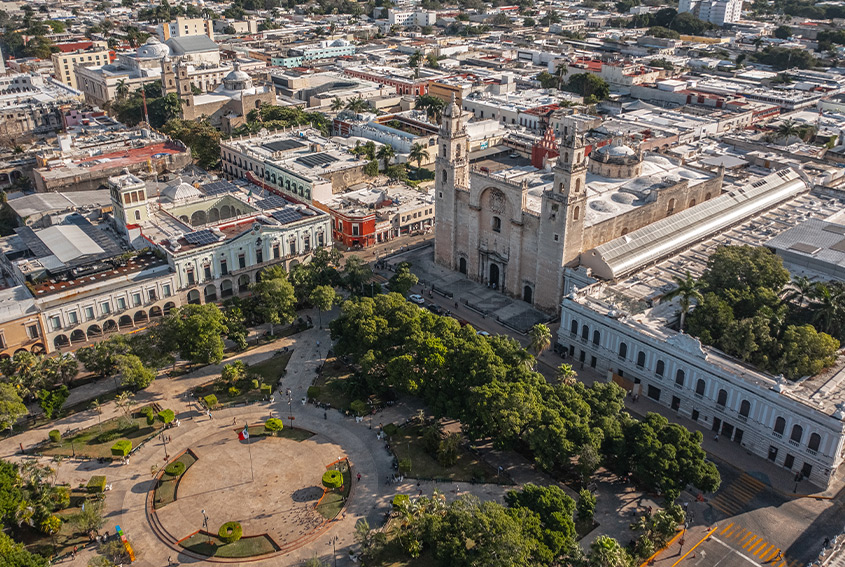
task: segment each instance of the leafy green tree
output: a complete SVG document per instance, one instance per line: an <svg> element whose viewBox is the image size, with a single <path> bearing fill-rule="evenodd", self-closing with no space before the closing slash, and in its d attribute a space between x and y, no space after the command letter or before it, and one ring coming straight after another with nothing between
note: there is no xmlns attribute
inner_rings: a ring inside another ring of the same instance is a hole
<svg viewBox="0 0 845 567"><path fill-rule="evenodd" d="M680 35L677 31L669 29L665 27L659 26L653 26L647 30L646 35L651 36L656 38L660 38L679 39Z"/></svg>
<svg viewBox="0 0 845 567"><path fill-rule="evenodd" d="M601 464L601 457L593 445L589 444L585 444L580 449L577 458L577 469L581 476L582 483L587 484L592 476Z"/></svg>
<svg viewBox="0 0 845 567"><path fill-rule="evenodd" d="M51 420L54 416L58 417L61 409L68 397L69 393L67 386L63 385L58 388L51 390L41 390L39 397L39 404L44 412L45 416Z"/></svg>
<svg viewBox="0 0 845 567"><path fill-rule="evenodd" d="M223 357L224 347L222 337L227 331L223 314L215 304L195 305L191 304L174 310L162 319L159 325L159 331L163 340L163 344L169 345L170 349L176 350L181 358L194 364L215 364L220 362Z"/></svg>
<svg viewBox="0 0 845 567"><path fill-rule="evenodd" d="M782 338L783 352L776 364L776 370L783 374L788 378L795 379L805 376L814 376L835 362L840 343L828 334L817 332L815 328L810 325L804 325L800 326L790 325L785 330Z"/></svg>
<svg viewBox="0 0 845 567"><path fill-rule="evenodd" d="M596 538L590 546L589 558L588 563L589 567L629 567L631 560L624 548L614 539L605 535Z"/></svg>
<svg viewBox="0 0 845 567"><path fill-rule="evenodd" d="M220 147L221 135L219 131L213 127L208 119L198 120L183 120L173 117L162 126L162 132L173 138L181 141L191 149L192 156L196 164L203 169L212 169L220 162Z"/></svg>
<svg viewBox="0 0 845 567"><path fill-rule="evenodd" d="M563 363L558 366L555 372L555 377L558 381L558 382L570 385L574 384L577 375L575 371L570 364Z"/></svg>
<svg viewBox="0 0 845 567"><path fill-rule="evenodd" d="M24 497L21 487L22 482L17 465L4 460L0 460L0 525L11 525L15 520L16 511L21 507Z"/></svg>
<svg viewBox="0 0 845 567"><path fill-rule="evenodd" d="M764 247L746 246L720 246L708 260L707 269L702 276L702 280L710 291L720 290L764 288L776 290L781 290L790 280L789 272L784 268L781 259Z"/></svg>
<svg viewBox="0 0 845 567"><path fill-rule="evenodd" d="M121 385L129 387L137 391L147 387L156 379L156 372L152 369L146 367L138 356L133 354L122 355L118 359L118 364L122 377Z"/></svg>
<svg viewBox="0 0 845 567"><path fill-rule="evenodd" d="M551 88L555 88L559 86L559 78L552 74L547 71L543 71L538 74L536 78L540 83L542 87L547 89Z"/></svg>
<svg viewBox="0 0 845 567"><path fill-rule="evenodd" d="M367 163L364 167L363 172L370 177L374 177L378 176L379 172L379 164L377 160L372 160L367 162Z"/></svg>
<svg viewBox="0 0 845 567"><path fill-rule="evenodd" d="M46 567L50 564L45 557L28 552L24 545L16 542L4 532L0 532L0 558L2 558L2 565L10 567Z"/></svg>
<svg viewBox="0 0 845 567"><path fill-rule="evenodd" d="M773 31L773 36L779 39L787 40L792 36L793 32L792 28L788 26L784 25L780 25Z"/></svg>
<svg viewBox="0 0 845 567"><path fill-rule="evenodd" d="M592 520L595 513L596 505L596 497L590 490L584 489L579 490L579 497L576 508L578 518L584 521L588 521Z"/></svg>
<svg viewBox="0 0 845 567"><path fill-rule="evenodd" d="M527 18L523 18L522 25L525 27L533 28L532 27L536 26L536 22L533 18L529 17L525 17Z"/></svg>
<svg viewBox="0 0 845 567"><path fill-rule="evenodd" d="M389 284L391 291L396 292L404 296L408 294L412 287L418 283L418 278L410 270L411 263L403 262L397 266L396 271L389 281Z"/></svg>
<svg viewBox="0 0 845 567"><path fill-rule="evenodd" d="M346 260L343 271L343 279L344 285L351 293L363 293L363 285L372 278L373 272L369 265L356 256L349 256Z"/></svg>
<svg viewBox="0 0 845 567"><path fill-rule="evenodd" d="M10 384L0 383L0 429L11 429L18 418L26 415L28 410L17 393L16 389ZM2 516L0 516L0 523L2 523Z"/></svg>
<svg viewBox="0 0 845 567"><path fill-rule="evenodd" d="M576 534L573 516L575 509L575 502L559 486L551 485L543 487L528 483L519 491L509 491L505 496L505 502L511 510L526 509L536 514L542 528L542 535L537 538L548 551L547 554L553 558L570 551L575 547L575 540Z"/></svg>
<svg viewBox="0 0 845 567"><path fill-rule="evenodd" d="M224 365L221 372L221 376L224 381L230 384L233 384L243 379L246 375L246 366L242 360L237 360L235 361Z"/></svg>
<svg viewBox="0 0 845 567"><path fill-rule="evenodd" d="M95 500L86 502L85 508L71 518L71 522L78 531L83 533L94 532L98 532L103 526L105 522L103 515L103 505L101 501Z"/></svg>
<svg viewBox="0 0 845 567"><path fill-rule="evenodd" d="M296 318L296 298L294 289L284 272L280 272L273 277L262 277L260 281L253 284L252 289L254 295L258 301L257 309L261 314L266 322L270 324L270 334L273 334L275 325L285 325L290 323Z"/></svg>
<svg viewBox="0 0 845 567"><path fill-rule="evenodd" d="M310 301L313 306L318 309L319 317L319 327L322 328L322 323L321 316L323 311L329 311L338 301L339 297L334 288L327 285L324 285L315 287L310 296Z"/></svg>
<svg viewBox="0 0 845 567"><path fill-rule="evenodd" d="M590 73L580 73L569 76L567 83L567 90L583 96L586 102L600 101L606 99L610 93L609 85L605 80L598 76Z"/></svg>
<svg viewBox="0 0 845 567"><path fill-rule="evenodd" d="M128 352L128 345L123 335L116 335L109 339L95 344L89 347L84 347L76 351L76 357L85 367L89 371L101 377L109 377L117 374L119 370L118 357Z"/></svg>

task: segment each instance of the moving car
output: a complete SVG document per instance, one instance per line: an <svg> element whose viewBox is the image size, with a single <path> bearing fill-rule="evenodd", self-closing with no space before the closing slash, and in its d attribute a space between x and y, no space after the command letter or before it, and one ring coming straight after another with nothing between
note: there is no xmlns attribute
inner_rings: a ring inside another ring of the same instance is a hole
<svg viewBox="0 0 845 567"><path fill-rule="evenodd" d="M427 304L426 308L433 313L437 315L443 315L445 314L445 310L439 306L435 304Z"/></svg>
<svg viewBox="0 0 845 567"><path fill-rule="evenodd" d="M421 305L425 303L425 302L422 296L415 294L408 296L408 300L416 304Z"/></svg>

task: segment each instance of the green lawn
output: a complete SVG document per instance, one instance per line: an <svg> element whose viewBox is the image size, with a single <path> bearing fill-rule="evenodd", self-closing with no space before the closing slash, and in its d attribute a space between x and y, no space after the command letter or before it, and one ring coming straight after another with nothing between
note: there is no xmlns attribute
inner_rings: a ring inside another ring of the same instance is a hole
<svg viewBox="0 0 845 567"><path fill-rule="evenodd" d="M70 553L74 546L82 547L90 541L87 534L77 532L71 519L81 511L81 507L84 502L96 500L96 495L88 493L86 489L71 489L71 506L65 509L54 512L63 522L60 530L55 537L55 551L58 556ZM48 557L54 554L53 538L38 531L24 524L22 528L15 528L15 538L24 543L28 551Z"/></svg>
<svg viewBox="0 0 845 567"><path fill-rule="evenodd" d="M283 430L276 432L275 437L293 440L297 442L301 442L314 436L314 433L306 430L294 427L292 430L288 425L290 420L285 420L285 426ZM251 425L249 428L249 437L270 436L263 425ZM242 427L235 426L240 430Z"/></svg>
<svg viewBox="0 0 845 567"><path fill-rule="evenodd" d="M111 448L118 439L127 439L132 441L133 448L157 434L164 425L157 419L152 426L146 424L146 417L136 411L128 422L124 417L108 419L99 424L82 430L62 440L58 445L47 440L39 449L42 454L51 456L56 455L69 456L74 455L91 458L112 458Z"/></svg>
<svg viewBox="0 0 845 567"><path fill-rule="evenodd" d="M176 478L165 473L155 490L154 499L154 508L159 509L174 501L177 487L182 475ZM197 459L190 451L188 451L170 463L181 462L185 464L186 468L183 475L187 473L192 464L196 463Z"/></svg>
<svg viewBox="0 0 845 567"><path fill-rule="evenodd" d="M347 499L351 488L351 473L345 461L343 461L331 468L342 471L344 483L340 489L330 490L324 494L315 510L322 515L327 520L332 520L339 514Z"/></svg>
<svg viewBox="0 0 845 567"><path fill-rule="evenodd" d="M423 430L422 426L407 426L399 429L398 433L390 438L391 449L399 460L411 459L411 470L406 476L411 478L445 480L460 482L475 482L505 484L514 484L506 475L497 476L496 470L464 447L459 448L457 461L455 465L447 468L440 465L436 458L428 453L424 448L422 434Z"/></svg>
<svg viewBox="0 0 845 567"><path fill-rule="evenodd" d="M215 534L211 534L200 532L178 543L187 550L199 555L226 558L243 558L260 556L278 551L279 547L266 535L244 537L235 542L226 544Z"/></svg>
<svg viewBox="0 0 845 567"><path fill-rule="evenodd" d="M271 385L271 393L277 389L280 380L293 353L293 349L288 351L278 354L266 360L248 367L246 378L237 384L240 393L235 396L229 396L228 385L221 390L217 390L214 382L205 384L195 389L194 394L198 399L214 393L218 400L218 408L244 403L252 403L266 398L268 394L262 393L260 389L253 389L251 383L253 379L258 379L260 383Z"/></svg>
<svg viewBox="0 0 845 567"><path fill-rule="evenodd" d="M320 394L317 398L317 402L330 404L332 408L337 408L343 410L348 409L351 402L355 400L347 394L348 390L346 380L352 376L354 372L336 358L326 360L321 375L316 378L312 385L320 387Z"/></svg>

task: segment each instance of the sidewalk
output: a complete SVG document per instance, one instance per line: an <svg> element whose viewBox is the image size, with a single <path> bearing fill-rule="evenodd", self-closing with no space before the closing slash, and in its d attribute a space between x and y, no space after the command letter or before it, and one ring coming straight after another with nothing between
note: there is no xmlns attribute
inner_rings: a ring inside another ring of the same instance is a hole
<svg viewBox="0 0 845 567"><path fill-rule="evenodd" d="M698 556L697 549L699 545L706 541L713 532L713 528L708 526L694 526L684 531L679 531L676 535L662 550L658 550L650 559L642 563L641 567L647 566L656 567L675 567L688 564L694 564Z"/></svg>

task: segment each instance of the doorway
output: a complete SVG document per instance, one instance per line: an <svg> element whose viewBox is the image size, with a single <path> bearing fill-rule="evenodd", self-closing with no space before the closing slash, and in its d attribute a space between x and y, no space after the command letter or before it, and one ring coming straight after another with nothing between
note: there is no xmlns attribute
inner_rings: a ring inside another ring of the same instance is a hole
<svg viewBox="0 0 845 567"><path fill-rule="evenodd" d="M523 301L530 304L532 303L533 295L533 291L531 287L527 285L524 286L523 295Z"/></svg>
<svg viewBox="0 0 845 567"><path fill-rule="evenodd" d="M722 432L721 434L723 438L732 439L734 431L734 426L728 423L723 423L722 426Z"/></svg>
<svg viewBox="0 0 845 567"><path fill-rule="evenodd" d="M783 466L789 470L791 470L794 464L794 456L790 454L787 454L785 459L784 462Z"/></svg>
<svg viewBox="0 0 845 567"><path fill-rule="evenodd" d="M495 290L500 288L499 282L500 276L500 272L499 268L497 264L491 264L489 270L489 281L491 285Z"/></svg>
<svg viewBox="0 0 845 567"><path fill-rule="evenodd" d="M768 459L772 461L773 462L775 462L778 454L778 448L774 446L770 446L769 448L768 455Z"/></svg>
<svg viewBox="0 0 845 567"><path fill-rule="evenodd" d="M671 409L676 412L679 411L681 401L679 397L673 395L671 405Z"/></svg>
<svg viewBox="0 0 845 567"><path fill-rule="evenodd" d="M734 436L733 441L737 443L741 443L744 431L738 428L736 428Z"/></svg>
<svg viewBox="0 0 845 567"><path fill-rule="evenodd" d="M460 258L459 261L459 272L464 275L468 274L467 273L467 262L465 258Z"/></svg>
<svg viewBox="0 0 845 567"><path fill-rule="evenodd" d="M721 427L722 422L720 418L714 417L713 420L712 431L714 431L718 433Z"/></svg>

